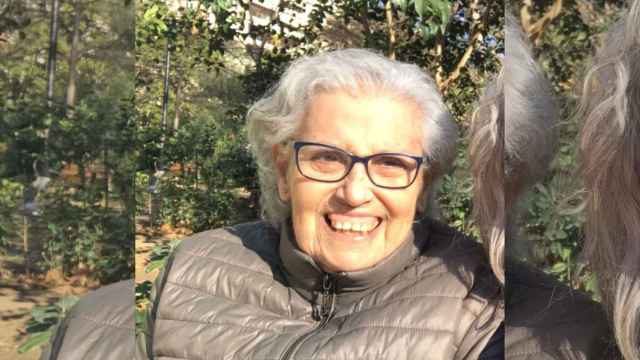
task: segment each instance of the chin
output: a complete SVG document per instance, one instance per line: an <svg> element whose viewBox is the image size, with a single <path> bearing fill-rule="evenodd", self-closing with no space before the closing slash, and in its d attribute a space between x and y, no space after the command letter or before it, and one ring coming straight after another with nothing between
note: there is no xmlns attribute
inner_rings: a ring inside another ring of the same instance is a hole
<svg viewBox="0 0 640 360"><path fill-rule="evenodd" d="M384 258L384 246L385 222L379 219L374 228L369 231L348 231L336 229L323 215L316 235L318 250L317 252L318 256L317 261L325 271L334 272L346 272L362 270L371 267Z"/></svg>

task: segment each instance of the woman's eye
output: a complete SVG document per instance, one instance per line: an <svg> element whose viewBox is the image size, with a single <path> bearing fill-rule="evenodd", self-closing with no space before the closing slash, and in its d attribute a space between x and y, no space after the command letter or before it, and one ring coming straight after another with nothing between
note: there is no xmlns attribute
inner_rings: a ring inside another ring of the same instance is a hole
<svg viewBox="0 0 640 360"><path fill-rule="evenodd" d="M392 157L384 157L378 160L377 159L376 164L381 166L395 168L402 168L404 169L408 167L408 166L404 160Z"/></svg>
<svg viewBox="0 0 640 360"><path fill-rule="evenodd" d="M313 161L332 162L339 162L341 161L341 157L337 153L333 152L323 152L321 153L315 154L312 159Z"/></svg>

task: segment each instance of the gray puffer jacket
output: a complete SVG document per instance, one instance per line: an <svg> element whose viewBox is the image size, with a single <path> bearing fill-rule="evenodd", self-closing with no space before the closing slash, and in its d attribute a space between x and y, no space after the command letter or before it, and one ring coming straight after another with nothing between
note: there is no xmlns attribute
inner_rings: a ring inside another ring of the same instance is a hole
<svg viewBox="0 0 640 360"><path fill-rule="evenodd" d="M518 261L509 261L506 266L508 283L506 297L506 317L505 352L508 360L608 360L617 359L615 343L601 305L590 299L586 294L570 288L549 276Z"/></svg>
<svg viewBox="0 0 640 360"><path fill-rule="evenodd" d="M71 310L59 326L51 342L44 350L41 356L41 360L117 360L133 359L135 346L134 320L135 302L134 284L133 280L128 280L102 287L84 296Z"/></svg>
<svg viewBox="0 0 640 360"><path fill-rule="evenodd" d="M447 227L431 220L414 223L413 234L399 249L372 268L357 272L325 273L306 255L297 248L290 225L283 225L280 232L261 222L198 233L183 241L170 258L163 274L158 278L146 345L149 357L158 360L243 359L247 360L296 359L347 360L476 359L504 318L502 290L488 267L482 248L475 242Z"/></svg>

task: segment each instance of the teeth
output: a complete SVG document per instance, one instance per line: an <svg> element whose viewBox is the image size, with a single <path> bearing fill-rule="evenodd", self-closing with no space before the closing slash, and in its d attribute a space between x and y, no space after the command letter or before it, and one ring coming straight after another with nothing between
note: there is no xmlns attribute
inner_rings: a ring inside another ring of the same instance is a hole
<svg viewBox="0 0 640 360"><path fill-rule="evenodd" d="M335 230L342 231L347 231L365 233L369 232L377 226L377 222L373 223L362 223L354 222L354 223L342 221L331 221L331 225Z"/></svg>

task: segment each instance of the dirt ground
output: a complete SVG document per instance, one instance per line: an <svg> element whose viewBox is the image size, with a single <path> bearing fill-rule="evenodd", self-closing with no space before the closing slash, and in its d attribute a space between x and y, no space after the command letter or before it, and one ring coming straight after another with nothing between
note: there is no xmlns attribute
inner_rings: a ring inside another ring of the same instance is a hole
<svg viewBox="0 0 640 360"><path fill-rule="evenodd" d="M88 273L81 274L71 277L65 277L57 271L51 271L47 273L26 275L24 260L19 252L15 252L0 257L0 360L39 360L41 349L35 348L23 354L18 354L17 349L27 338L25 331L26 325L30 318L31 311L34 306L42 306L52 304L64 296L71 295L80 296L99 285L88 280ZM185 237L189 233L182 229L174 229L166 225L152 230L148 225L145 217L137 218L135 245L136 249L135 262L135 276L136 282L153 281L158 273L158 269L147 274L144 270L147 263L147 257L155 245L167 243L174 239Z"/></svg>
<svg viewBox="0 0 640 360"><path fill-rule="evenodd" d="M77 278L65 279L58 274L52 273L44 275L35 275L31 276L10 274L6 269L9 265L5 258L2 262L2 273L0 289L0 322L1 326L0 337L0 360L34 360L39 359L41 349L35 348L23 354L17 354L17 348L27 339L24 330L29 319L32 307L53 304L61 298L70 295L81 296L91 288Z"/></svg>
<svg viewBox="0 0 640 360"><path fill-rule="evenodd" d="M189 232L183 229L175 229L167 225L163 225L159 228L154 230L146 226L146 219L141 218L136 227L135 254L135 280L137 284L148 280L153 281L159 273L159 269L148 273L145 272L145 268L148 262L148 257L154 246L159 245L166 244L175 239L180 239L187 236Z"/></svg>

